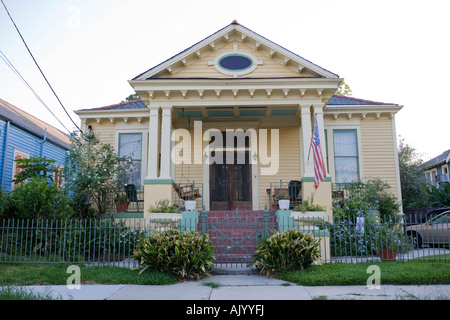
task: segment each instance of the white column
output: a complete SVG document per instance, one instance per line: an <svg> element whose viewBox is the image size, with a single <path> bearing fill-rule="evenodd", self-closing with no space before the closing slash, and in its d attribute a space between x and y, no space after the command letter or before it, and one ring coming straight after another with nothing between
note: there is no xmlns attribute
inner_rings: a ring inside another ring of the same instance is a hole
<svg viewBox="0 0 450 320"><path fill-rule="evenodd" d="M302 144L303 158L302 164L303 172L303 177L314 177L314 165L312 149L310 153L312 132L311 119L311 115L310 110L311 104L306 104L304 105L300 105L301 115ZM309 154L309 160L307 159Z"/></svg>
<svg viewBox="0 0 450 320"><path fill-rule="evenodd" d="M172 120L172 106L162 106L161 137L161 162L160 179L172 179L171 172L171 142Z"/></svg>
<svg viewBox="0 0 450 320"><path fill-rule="evenodd" d="M158 158L159 152L158 148L159 134L159 107L149 107L150 111L149 126L149 136L148 159L148 175L145 179L158 179Z"/></svg>
<svg viewBox="0 0 450 320"><path fill-rule="evenodd" d="M326 163L327 152L325 134L324 128L323 111L324 105L325 104L321 103L319 104L315 104L313 105L314 111L315 116L317 120L319 131L319 136L321 147L323 158L325 162L326 177L328 174Z"/></svg>

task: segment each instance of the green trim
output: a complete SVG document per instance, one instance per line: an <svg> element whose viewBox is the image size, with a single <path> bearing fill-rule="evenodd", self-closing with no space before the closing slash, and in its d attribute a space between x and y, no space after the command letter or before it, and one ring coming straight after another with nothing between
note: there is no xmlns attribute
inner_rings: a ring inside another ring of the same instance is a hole
<svg viewBox="0 0 450 320"><path fill-rule="evenodd" d="M304 177L300 180L303 182L314 182L314 177ZM326 177L324 177L323 181L326 182L331 182L332 180L332 178L328 176Z"/></svg>
<svg viewBox="0 0 450 320"><path fill-rule="evenodd" d="M103 218L144 218L144 213L142 212L127 212L123 213L120 213L104 214L99 217Z"/></svg>
<svg viewBox="0 0 450 320"><path fill-rule="evenodd" d="M175 182L171 179L145 179L144 182L145 185L160 184L172 184Z"/></svg>

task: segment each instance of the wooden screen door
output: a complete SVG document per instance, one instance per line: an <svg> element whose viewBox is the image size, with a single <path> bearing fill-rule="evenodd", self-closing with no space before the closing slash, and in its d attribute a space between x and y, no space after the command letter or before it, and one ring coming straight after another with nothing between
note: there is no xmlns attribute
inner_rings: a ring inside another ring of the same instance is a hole
<svg viewBox="0 0 450 320"><path fill-rule="evenodd" d="M241 161L238 156L238 152L234 151L233 157L232 161L226 161L226 152L223 152L223 164L216 163L210 164L210 210L213 211L231 210L233 211L237 209L242 210L252 210L252 204L251 171L251 166L249 157L250 153L249 151L240 151L245 153L245 162Z"/></svg>

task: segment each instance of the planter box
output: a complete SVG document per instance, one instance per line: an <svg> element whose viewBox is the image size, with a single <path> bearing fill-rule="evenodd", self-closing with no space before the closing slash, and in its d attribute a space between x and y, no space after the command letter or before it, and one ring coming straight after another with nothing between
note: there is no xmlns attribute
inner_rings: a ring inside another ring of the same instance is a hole
<svg viewBox="0 0 450 320"><path fill-rule="evenodd" d="M154 221L163 220L161 221L167 220L176 221L181 220L182 216L181 213L149 213L148 216L148 220L150 221Z"/></svg>
<svg viewBox="0 0 450 320"><path fill-rule="evenodd" d="M158 232L162 232L170 229L177 228L179 222L182 218L182 214L180 213L149 213L147 217L149 224L149 230L150 232L154 231Z"/></svg>
<svg viewBox="0 0 450 320"><path fill-rule="evenodd" d="M318 211L298 212L293 211L295 212L291 212L291 218L294 220L306 221L306 222L310 221L314 221L325 220L326 214L326 212Z"/></svg>
<svg viewBox="0 0 450 320"><path fill-rule="evenodd" d="M397 249L386 249L384 250L378 250L378 254L382 262L383 261L392 261L396 260L397 253Z"/></svg>

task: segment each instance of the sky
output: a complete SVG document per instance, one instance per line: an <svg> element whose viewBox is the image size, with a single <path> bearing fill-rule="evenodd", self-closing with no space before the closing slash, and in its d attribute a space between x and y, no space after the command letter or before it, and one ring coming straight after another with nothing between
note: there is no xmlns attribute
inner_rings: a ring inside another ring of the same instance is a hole
<svg viewBox="0 0 450 320"><path fill-rule="evenodd" d="M68 116L51 91L32 59L4 8L0 3L0 50L52 111L48 111L5 63L0 58L0 98L18 107L65 132L73 130L80 122L73 110L105 106L121 102L134 91L127 81L173 56L236 20L244 26L312 62L340 76L352 89L353 97L402 105L403 109L396 114L396 134L416 150L424 161L440 154L450 148L448 129L450 101L446 95L450 88L450 48L448 44L450 32L450 0L417 1L413 0L276 0L230 0L226 1L206 0L126 0L2 0L6 6L40 67L70 116Z"/></svg>

